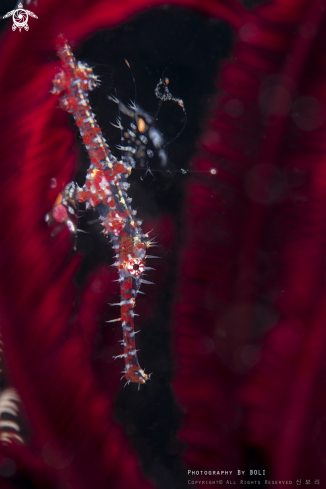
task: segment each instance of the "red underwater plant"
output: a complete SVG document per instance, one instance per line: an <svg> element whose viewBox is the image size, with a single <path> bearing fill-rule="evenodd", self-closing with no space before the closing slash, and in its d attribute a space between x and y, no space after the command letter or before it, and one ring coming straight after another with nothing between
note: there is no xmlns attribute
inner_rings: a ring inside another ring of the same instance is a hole
<svg viewBox="0 0 326 489"><path fill-rule="evenodd" d="M325 120L324 62L324 0L278 0L248 12L235 0L225 3L212 0L181 0L172 2L229 21L238 36L232 61L225 65L216 85L220 90L199 144L199 153L191 168L202 173L188 183L184 216L186 240L183 246L174 325L177 370L174 385L176 396L186 411L181 436L188 446L186 460L193 468L235 467L242 463L242 441L261 449L269 468L280 478L324 476L323 418L326 407L323 393L325 337L323 305L326 194L323 164ZM97 29L116 25L149 6L143 1L128 0L124 2L43 0L35 9L37 26L23 38L9 31L2 40L0 79L1 216L3 228L0 244L1 296L1 328L10 379L19 392L32 433L29 447L3 447L2 457L14 459L23 473L28 473L37 487L58 487L56 479L70 488L146 487L135 457L119 427L110 420L113 405L108 391L104 393L90 359L97 328L96 319L113 291L111 274L102 270L95 275L79 298L73 284L79 258L69 258L71 247L66 229L52 237L44 219L60 190L74 177L76 157L73 134L64 112L57 109L57 100L50 93L56 67L54 42L61 31L73 46ZM271 326L260 348L260 336Z"/></svg>

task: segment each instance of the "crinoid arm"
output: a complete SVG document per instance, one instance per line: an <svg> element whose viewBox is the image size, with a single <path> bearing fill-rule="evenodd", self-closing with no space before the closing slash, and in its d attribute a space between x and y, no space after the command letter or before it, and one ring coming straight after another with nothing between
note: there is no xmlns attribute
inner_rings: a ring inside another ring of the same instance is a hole
<svg viewBox="0 0 326 489"><path fill-rule="evenodd" d="M14 420L17 416L19 411L19 407L18 405L20 401L18 394L14 388L8 388L0 392L0 442L6 444L10 444L14 439L22 443L24 442L20 434L20 425Z"/></svg>

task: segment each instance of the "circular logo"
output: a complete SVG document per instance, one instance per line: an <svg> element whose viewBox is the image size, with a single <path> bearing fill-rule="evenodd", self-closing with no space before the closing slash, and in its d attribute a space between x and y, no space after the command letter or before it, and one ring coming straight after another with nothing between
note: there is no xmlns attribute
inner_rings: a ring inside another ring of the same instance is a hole
<svg viewBox="0 0 326 489"><path fill-rule="evenodd" d="M28 21L28 16L27 12L23 9L18 9L14 12L13 17L13 21L12 30L15 31L17 27L20 31L23 27L27 32L29 30Z"/></svg>

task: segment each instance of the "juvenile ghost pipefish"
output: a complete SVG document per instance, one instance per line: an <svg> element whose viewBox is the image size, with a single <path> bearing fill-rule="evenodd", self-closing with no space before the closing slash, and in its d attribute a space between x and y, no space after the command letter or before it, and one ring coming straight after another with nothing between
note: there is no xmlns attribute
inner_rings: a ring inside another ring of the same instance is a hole
<svg viewBox="0 0 326 489"><path fill-rule="evenodd" d="M116 254L114 266L118 269L121 299L119 303L113 305L120 306L120 317L107 322L121 322L123 333L123 353L114 358L124 358L125 366L123 373L127 383L133 382L143 385L150 377L139 365L135 342L134 322L136 297L142 284L152 284L142 277L147 268L145 264L148 249L153 245L153 241L141 229L141 221L135 219L136 211L130 207L131 200L127 193L129 186L127 179L136 163L132 151L125 151L123 157L120 161L112 154L93 113L89 102L88 93L99 85L99 80L88 65L76 60L66 40L61 34L56 41L57 52L60 59L60 71L56 74L53 84L52 93L60 95L60 106L73 116L88 153L90 161L90 165L87 171L85 185L81 188L76 185L75 197L78 203L84 202L87 209L93 208L98 212L104 235L109 237ZM52 220L58 220L57 215L63 215L55 206L52 211ZM65 200L60 200L60 205L64 205ZM138 119L141 133L142 126Z"/></svg>

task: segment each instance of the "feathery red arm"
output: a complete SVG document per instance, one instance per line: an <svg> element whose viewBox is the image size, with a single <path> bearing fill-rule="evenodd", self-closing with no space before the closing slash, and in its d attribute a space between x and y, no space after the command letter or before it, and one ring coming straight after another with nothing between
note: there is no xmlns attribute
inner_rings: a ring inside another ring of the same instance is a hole
<svg viewBox="0 0 326 489"><path fill-rule="evenodd" d="M292 2L284 0L256 8L249 22L240 29L233 61L226 64L218 81L222 93L216 100L209 123L202 136L201 148L192 168L214 173L189 183L185 209L187 239L183 255L175 317L176 349L179 367L174 388L187 412L181 438L188 444L186 459L192 466L209 469L214 459L221 466L234 467L239 464L238 452L242 410L244 406L248 442L261 449L274 476L279 479L320 477L324 472L321 461L323 450L321 417L325 407L323 397L317 394L318 385L325 374L323 364L325 352L323 299L324 295L325 214L324 143L325 138L324 27L324 4L317 2ZM243 376L258 359L261 353L262 358L243 390L241 401L234 395ZM259 353L259 335L272 326L279 315L281 319L268 334ZM316 412L318 421L313 421Z"/></svg>

